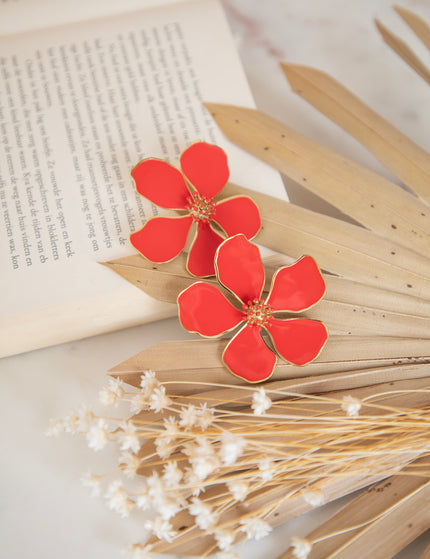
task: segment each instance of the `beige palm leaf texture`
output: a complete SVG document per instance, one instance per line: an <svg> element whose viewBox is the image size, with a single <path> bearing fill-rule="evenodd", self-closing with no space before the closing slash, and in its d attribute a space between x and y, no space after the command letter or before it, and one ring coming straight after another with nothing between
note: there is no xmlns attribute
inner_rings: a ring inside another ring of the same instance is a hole
<svg viewBox="0 0 430 559"><path fill-rule="evenodd" d="M400 179L398 185L316 142L259 111L241 107L206 104L216 122L229 139L351 217L347 222L229 184L222 195L250 194L259 206L263 225L256 242L277 252L264 263L269 281L275 268L310 253L324 272L327 288L326 297L306 315L325 322L330 334L326 347L315 361L301 368L279 361L272 378L260 387L247 385L224 369L221 358L225 340L166 341L141 352L109 371L138 393L143 372L152 369L169 399L169 411L157 411L156 406L132 415L131 422L145 439L134 467L141 479L168 483L167 469L175 469L178 481L170 497L178 503L174 515L164 514L164 528L155 526L147 547L136 545L134 551L205 557L221 551L228 558L231 543L262 536L272 528L332 500L363 488L342 510L303 539L297 538L279 559L352 559L357 558L389 559L430 527L430 155L382 118L333 78L313 68L285 64L281 66L293 90L357 139ZM155 298L175 303L179 292L195 281L185 273L184 259L158 266L137 254L104 264ZM384 38L425 80L430 74L405 43L378 24ZM398 13L430 49L430 28L415 15L398 7ZM430 546L421 558L430 557Z"/></svg>

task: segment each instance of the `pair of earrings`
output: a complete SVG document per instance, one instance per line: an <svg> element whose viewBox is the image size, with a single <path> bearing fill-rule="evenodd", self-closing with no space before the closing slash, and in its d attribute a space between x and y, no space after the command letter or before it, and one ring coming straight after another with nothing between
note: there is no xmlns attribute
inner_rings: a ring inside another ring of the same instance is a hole
<svg viewBox="0 0 430 559"><path fill-rule="evenodd" d="M316 304L325 294L325 284L317 265L311 257L305 255L292 265L281 268L274 275L268 295L263 298L265 275L258 247L248 241L260 231L261 220L258 208L250 197L238 196L220 200L216 197L228 181L229 173L225 152L217 146L198 141L186 149L180 157L181 171L158 159L148 159L141 162L133 169L132 174L138 192L160 207L185 212L177 217L156 216L148 220L141 230L131 234L130 242L144 256L153 262L167 262L176 257L185 247L190 230L194 226L196 230L188 255L187 268L192 275L201 278L215 275L221 285L233 294L238 306L233 305L214 285L199 280L178 295L179 319L186 329L206 337L218 337L242 325L239 330L228 343L223 353L224 364L234 374L249 382L262 382L270 377L276 365L276 353L292 364L303 365L315 359L327 341L328 333L323 323L305 318L282 318L282 314L302 312Z"/></svg>

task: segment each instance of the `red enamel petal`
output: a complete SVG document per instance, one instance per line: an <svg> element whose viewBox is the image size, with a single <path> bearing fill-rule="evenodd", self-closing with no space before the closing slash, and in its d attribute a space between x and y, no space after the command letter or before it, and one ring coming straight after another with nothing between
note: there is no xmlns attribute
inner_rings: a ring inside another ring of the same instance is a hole
<svg viewBox="0 0 430 559"><path fill-rule="evenodd" d="M234 293L241 301L245 303L256 298L259 299L263 288L265 279L264 270L261 260L258 248L247 240L243 234L239 234L224 241L218 250L215 260L215 264L219 281L228 289Z"/></svg>
<svg viewBox="0 0 430 559"><path fill-rule="evenodd" d="M261 328L255 326L245 325L230 341L224 351L223 356L224 363L232 373L250 382L260 382L270 377L276 364L276 356L265 344L260 334Z"/></svg>
<svg viewBox="0 0 430 559"><path fill-rule="evenodd" d="M135 182L137 191L152 202L160 207L172 209L183 209L187 207L187 198L191 195L181 172L164 161L156 159L148 159L141 162L132 170L131 174Z"/></svg>
<svg viewBox="0 0 430 559"><path fill-rule="evenodd" d="M198 223L197 235L190 249L187 264L187 268L190 273L197 277L206 277L215 275L214 261L216 250L224 238L214 231L207 222L202 221Z"/></svg>
<svg viewBox="0 0 430 559"><path fill-rule="evenodd" d="M184 328L192 332L196 332L207 337L211 337L218 336L235 327L243 320L243 313L234 307L215 286L202 282L196 282L180 294L178 298L179 312L179 317Z"/></svg>
<svg viewBox="0 0 430 559"><path fill-rule="evenodd" d="M198 142L193 144L183 152L180 160L182 171L201 196L204 196L209 199L214 197L224 186L228 180L229 176L229 171L225 152L217 146L203 142Z"/></svg>
<svg viewBox="0 0 430 559"><path fill-rule="evenodd" d="M273 310L278 311L282 310L295 311L302 311L310 307L319 301L323 296L325 292L325 283L323 278L315 261L310 256L305 256L290 266L284 267L276 272L272 281L272 286L266 302Z"/></svg>
<svg viewBox="0 0 430 559"><path fill-rule="evenodd" d="M254 201L249 197L239 196L223 200L216 205L214 220L221 226L228 236L233 236L237 234L242 233L249 239L255 236L258 232L261 226L261 220L258 208Z"/></svg>
<svg viewBox="0 0 430 559"><path fill-rule="evenodd" d="M166 262L176 257L183 249L187 239L188 233L193 221L192 216L185 216L176 218L166 217L156 217L149 219L142 229L130 235L131 244L144 256L151 261L156 262Z"/></svg>
<svg viewBox="0 0 430 559"><path fill-rule="evenodd" d="M323 323L317 321L306 319L300 319L278 320L272 318L267 329L278 353L282 357L287 361L296 365L303 365L310 362L317 357L327 340L328 334L326 328Z"/></svg>

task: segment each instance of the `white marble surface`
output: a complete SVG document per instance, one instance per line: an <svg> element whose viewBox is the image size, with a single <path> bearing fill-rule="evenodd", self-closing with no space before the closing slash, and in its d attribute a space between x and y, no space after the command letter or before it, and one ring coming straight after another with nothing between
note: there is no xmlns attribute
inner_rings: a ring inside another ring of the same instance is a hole
<svg viewBox="0 0 430 559"><path fill-rule="evenodd" d="M107 369L144 348L164 339L182 339L187 336L174 319L164 321L4 359L0 362L0 429L2 442L0 504L0 556L7 558L113 559L121 556L120 551L127 543L140 538L143 533L141 518L123 519L106 509L102 501L89 499L88 491L79 484L79 476L88 469L105 471L115 463L109 453L96 454L87 449L83 440L65 436L54 441L43 436L50 417L63 415L81 402L96 403L98 391L104 383ZM259 107L316 139L389 176L385 170L353 140L291 92L278 66L280 60L311 65L332 74L417 142L429 149L430 89L380 39L372 20L375 15L408 40L430 65L430 56L391 8L388 0L264 0L223 0L233 30L249 81ZM247 559L274 558L287 548L290 535L304 535L341 505L337 503L281 527L263 541L242 547L242 557ZM399 555L397 559L417 559L430 539L426 535ZM302 193L287 181L290 197L312 207L325 208L313 197ZM426 0L403 0L401 5L411 8L430 20L430 3Z"/></svg>

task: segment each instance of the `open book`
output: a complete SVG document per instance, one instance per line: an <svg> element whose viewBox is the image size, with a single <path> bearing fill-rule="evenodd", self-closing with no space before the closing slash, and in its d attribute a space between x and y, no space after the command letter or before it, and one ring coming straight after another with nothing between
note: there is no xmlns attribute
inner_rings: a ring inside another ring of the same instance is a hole
<svg viewBox="0 0 430 559"><path fill-rule="evenodd" d="M181 152L193 141L203 140L223 146L228 156L232 181L282 198L286 195L279 175L224 140L201 101L254 105L223 11L215 0L144 2L145 10L139 0L92 2L82 0L66 3L49 0L4 0L0 5L0 257L1 272L0 357L137 324L170 315L172 307L153 300L97 263L134 253L128 239L157 209L136 193L129 170L144 157L160 157L176 166Z"/></svg>

